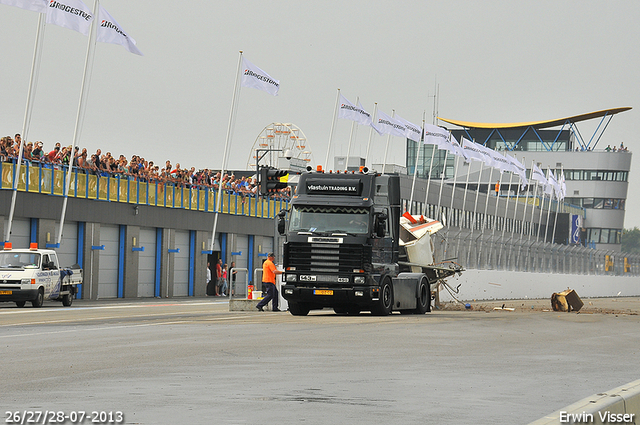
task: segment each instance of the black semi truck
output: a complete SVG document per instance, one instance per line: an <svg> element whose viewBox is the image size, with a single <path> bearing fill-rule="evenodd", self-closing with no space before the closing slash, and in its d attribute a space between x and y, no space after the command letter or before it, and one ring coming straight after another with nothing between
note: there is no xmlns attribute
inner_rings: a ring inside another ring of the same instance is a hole
<svg viewBox="0 0 640 425"><path fill-rule="evenodd" d="M337 173L310 172L302 174L288 211L282 211L278 217L278 232L285 236L283 263L284 269L282 295L288 301L290 314L305 316L313 309L332 308L339 314L358 314L362 311L369 311L375 315L386 315L395 312L423 314L431 310L432 284L461 270L410 263L400 243L401 229L400 225L401 211L400 184L399 175L369 172Z"/></svg>

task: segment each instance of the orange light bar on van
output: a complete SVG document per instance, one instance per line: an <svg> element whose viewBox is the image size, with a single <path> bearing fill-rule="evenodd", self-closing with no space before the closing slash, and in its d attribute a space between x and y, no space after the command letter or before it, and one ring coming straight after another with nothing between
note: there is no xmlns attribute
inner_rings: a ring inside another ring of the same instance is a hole
<svg viewBox="0 0 640 425"><path fill-rule="evenodd" d="M5 242L4 245L4 250L11 250L12 248L12 243L10 242Z"/></svg>
<svg viewBox="0 0 640 425"><path fill-rule="evenodd" d="M37 250L38 248L38 244L36 243L30 243L30 245L29 249L32 250Z"/></svg>

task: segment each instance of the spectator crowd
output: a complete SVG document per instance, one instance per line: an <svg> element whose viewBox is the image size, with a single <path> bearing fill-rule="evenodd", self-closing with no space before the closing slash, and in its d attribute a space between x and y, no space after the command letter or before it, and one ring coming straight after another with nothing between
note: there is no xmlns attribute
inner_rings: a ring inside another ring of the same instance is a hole
<svg viewBox="0 0 640 425"><path fill-rule="evenodd" d="M242 195L243 201L248 197L257 197L259 193L258 182L251 177L243 177L237 178L232 174L225 173L221 181L221 173L210 169L182 168L179 162L174 167L168 159L162 168L151 161L134 154L129 161L123 154L116 159L109 151L104 154L99 148L94 154L88 154L86 147L81 150L77 147L63 146L58 141L51 151L47 152L41 141L25 143L23 150L23 163L38 164L49 167L73 165L79 172L104 176L125 176L130 179L143 182L160 183L179 187L217 190L221 186L226 193ZM13 137L9 136L0 138L0 162L17 162L20 146L23 142L19 133ZM291 195L289 186L269 196L278 199L289 199Z"/></svg>

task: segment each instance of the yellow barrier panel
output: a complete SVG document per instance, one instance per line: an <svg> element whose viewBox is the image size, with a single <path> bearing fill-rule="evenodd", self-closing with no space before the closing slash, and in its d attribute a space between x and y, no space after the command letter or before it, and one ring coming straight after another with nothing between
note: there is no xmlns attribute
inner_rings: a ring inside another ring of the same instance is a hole
<svg viewBox="0 0 640 425"><path fill-rule="evenodd" d="M129 187L128 192L129 190L129 202L130 204L134 204L138 202L138 182L134 180L127 180L127 184ZM140 189L142 189L142 183L140 183ZM142 202L143 198L140 198L140 202Z"/></svg>
<svg viewBox="0 0 640 425"><path fill-rule="evenodd" d="M118 192L119 188L118 179L113 177L109 177L108 189L109 193L108 192L108 197L110 201L115 202L118 200Z"/></svg>
<svg viewBox="0 0 640 425"><path fill-rule="evenodd" d="M62 170L56 170L58 169L54 170L54 194L57 195L63 195L64 189L64 184L65 172Z"/></svg>
<svg viewBox="0 0 640 425"><path fill-rule="evenodd" d="M98 176L90 174L88 176L89 182L88 186L89 190L87 196L90 199L98 199L97 185L98 183Z"/></svg>
<svg viewBox="0 0 640 425"><path fill-rule="evenodd" d="M153 205L155 206L157 201L156 196L156 192L157 188L161 185L159 183L155 183L147 186L144 186L148 194L148 199L149 205ZM142 191L141 194L140 199L141 203L145 203L143 200L142 195ZM143 186L141 184L141 191Z"/></svg>
<svg viewBox="0 0 640 425"><path fill-rule="evenodd" d="M128 178L124 177L120 179L119 180L119 202L128 202L129 183Z"/></svg>
<svg viewBox="0 0 640 425"><path fill-rule="evenodd" d="M39 172L40 168L38 167L30 167L29 170L29 184L28 191L31 192L38 192L39 190L40 179Z"/></svg>
<svg viewBox="0 0 640 425"><path fill-rule="evenodd" d="M166 195L165 200L166 198L165 205L167 207L172 207L174 206L174 202L175 186L171 185L167 185L165 191Z"/></svg>
<svg viewBox="0 0 640 425"><path fill-rule="evenodd" d="M77 188L76 197L81 198L85 198L87 197L86 188L87 178L86 174L82 173L78 173L77 176Z"/></svg>
<svg viewBox="0 0 640 425"><path fill-rule="evenodd" d="M165 195L166 187L163 183L159 183L156 198L156 205L164 207L165 205Z"/></svg>
<svg viewBox="0 0 640 425"><path fill-rule="evenodd" d="M18 190L21 191L26 191L26 166L21 164L18 179Z"/></svg>
<svg viewBox="0 0 640 425"><path fill-rule="evenodd" d="M2 181L1 188L4 189L12 189L12 183L13 179L12 178L13 174L12 172L13 168L11 163L2 163Z"/></svg>
<svg viewBox="0 0 640 425"><path fill-rule="evenodd" d="M187 208L191 210L197 210L197 196L198 190L195 188L187 188L186 190L187 202Z"/></svg>
<svg viewBox="0 0 640 425"><path fill-rule="evenodd" d="M53 169L49 168L42 168L41 177L41 186L40 193L47 194L51 194L52 192L52 181Z"/></svg>
<svg viewBox="0 0 640 425"><path fill-rule="evenodd" d="M205 198L208 191L204 189L201 189L197 191L198 201L198 210L200 211L204 211L205 203Z"/></svg>
<svg viewBox="0 0 640 425"><path fill-rule="evenodd" d="M98 176L98 199L103 200L107 200L108 198L108 177L102 176Z"/></svg>

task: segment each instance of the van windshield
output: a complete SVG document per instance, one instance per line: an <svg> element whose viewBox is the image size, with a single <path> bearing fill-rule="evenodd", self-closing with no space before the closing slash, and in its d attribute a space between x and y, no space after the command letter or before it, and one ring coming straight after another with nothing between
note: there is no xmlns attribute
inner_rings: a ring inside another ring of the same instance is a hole
<svg viewBox="0 0 640 425"><path fill-rule="evenodd" d="M0 252L0 268L20 268L18 269L27 268L38 268L40 265L41 257L41 253L29 252Z"/></svg>
<svg viewBox="0 0 640 425"><path fill-rule="evenodd" d="M367 234L369 230L369 221L370 215L368 209L359 207L310 206L293 206L289 223L289 230L295 232L332 233Z"/></svg>

